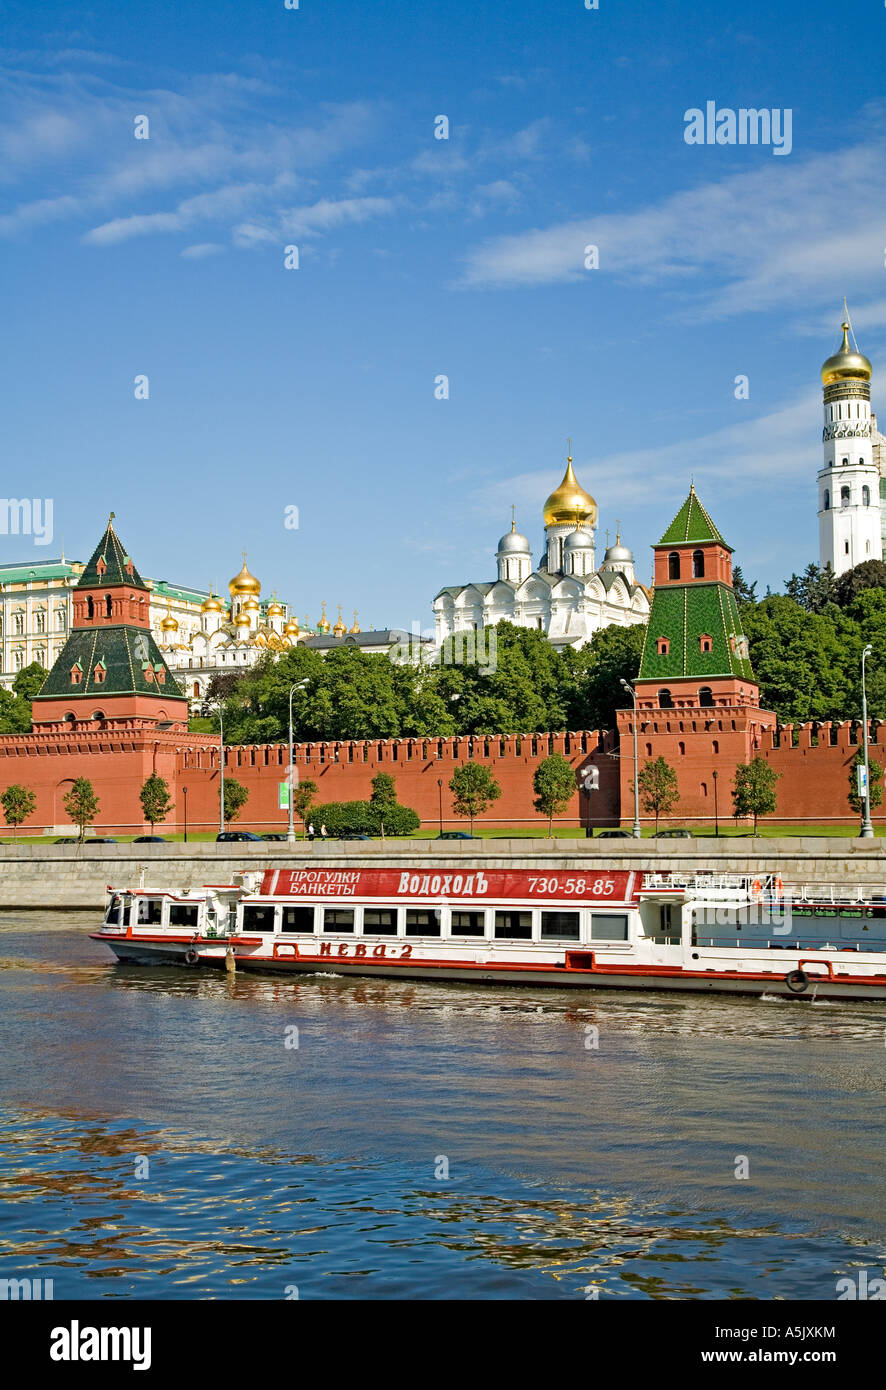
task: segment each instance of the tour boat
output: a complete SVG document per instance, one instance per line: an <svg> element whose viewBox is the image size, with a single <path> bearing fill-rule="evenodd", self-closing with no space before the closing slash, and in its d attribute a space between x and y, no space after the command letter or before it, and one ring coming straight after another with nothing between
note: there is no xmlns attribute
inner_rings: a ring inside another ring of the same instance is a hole
<svg viewBox="0 0 886 1390"><path fill-rule="evenodd" d="M886 894L859 887L856 891L785 886L777 874L729 875L586 870L402 869L340 866L243 871L229 883L178 894L110 889L104 922L91 938L106 943L121 961L221 965L252 970L554 986L686 990L800 997L886 1000Z"/></svg>

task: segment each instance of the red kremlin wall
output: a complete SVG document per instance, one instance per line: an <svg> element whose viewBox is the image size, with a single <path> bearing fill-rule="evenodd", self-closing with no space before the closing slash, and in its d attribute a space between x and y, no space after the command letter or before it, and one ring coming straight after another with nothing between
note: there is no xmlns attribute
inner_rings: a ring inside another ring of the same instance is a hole
<svg viewBox="0 0 886 1390"><path fill-rule="evenodd" d="M552 752L562 752L579 774L592 767L599 770L599 789L589 797L578 791L558 825L630 826L632 818L633 747L629 731L620 746L614 733L581 732L526 736L381 740L295 745L298 778L318 783L318 802L368 798L374 773L382 770L395 776L399 801L414 808L428 827L439 825L441 790L443 828L466 828L466 823L453 815L448 784L454 769L469 759L488 764L503 793L480 823L488 828L535 828L545 834L545 820L532 810L532 776L539 763ZM218 738L165 731L149 732L139 720L107 733L83 721L69 732L0 736L0 789L16 781L35 790L38 810L21 832L71 833L62 802L75 776L91 779L101 802L94 832L110 834L144 833L149 829L140 818L139 790L153 770L168 781L176 811L158 832L183 831L186 812L189 831L214 831L218 826ZM713 769L718 769L718 815L723 824L731 820L731 785L736 764L759 751L779 773L777 822L854 823L847 801L849 768L859 748L859 723L788 726L777 730L756 728L754 710L743 710L745 728L731 730L732 710L717 710L717 717L679 720L673 710L659 726L643 725L639 740L641 768L648 757L662 754L678 771L681 800L673 825L714 822ZM238 824L260 831L285 830L287 813L278 806L278 786L287 776L288 746L277 744L226 748L226 772L249 788L250 797ZM872 722L872 757L886 767L886 725Z"/></svg>

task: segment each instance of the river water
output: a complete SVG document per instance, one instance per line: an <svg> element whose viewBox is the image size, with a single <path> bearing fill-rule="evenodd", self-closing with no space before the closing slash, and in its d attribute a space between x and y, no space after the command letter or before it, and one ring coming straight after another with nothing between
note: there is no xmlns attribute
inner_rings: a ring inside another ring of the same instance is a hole
<svg viewBox="0 0 886 1390"><path fill-rule="evenodd" d="M55 1298L169 1298L835 1299L837 1278L882 1275L886 1256L886 1198L883 1176L886 1004L844 1004L353 980L332 976L299 979L121 966L86 935L98 920L81 913L0 915L0 1278L52 1277Z"/></svg>

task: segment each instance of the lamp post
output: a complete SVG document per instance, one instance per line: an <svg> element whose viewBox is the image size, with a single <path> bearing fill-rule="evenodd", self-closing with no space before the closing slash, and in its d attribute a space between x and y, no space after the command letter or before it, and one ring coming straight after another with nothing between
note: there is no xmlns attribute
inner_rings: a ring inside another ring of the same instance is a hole
<svg viewBox="0 0 886 1390"><path fill-rule="evenodd" d="M437 778L438 789L439 811L439 827L441 836L443 832L443 815L442 792L443 784L442 779Z"/></svg>
<svg viewBox="0 0 886 1390"><path fill-rule="evenodd" d="M184 843L187 843L188 835L187 806L187 800L188 788L185 786L182 787L184 815Z"/></svg>
<svg viewBox="0 0 886 1390"><path fill-rule="evenodd" d="M640 839L642 834L640 823L639 814L638 756L638 737L637 700L635 688L621 677L620 683L623 687L632 697L634 710L633 729L634 773L634 813L633 836Z"/></svg>
<svg viewBox="0 0 886 1390"><path fill-rule="evenodd" d="M715 820L715 837L719 836L718 813L718 771L714 769L712 773L713 779L714 802Z"/></svg>
<svg viewBox="0 0 886 1390"><path fill-rule="evenodd" d="M289 691L289 722L288 726L289 746L288 789L288 820L287 843L295 843L293 796L293 767L294 757L292 701L295 690L306 688L309 683L306 679L302 681L292 684Z"/></svg>
<svg viewBox="0 0 886 1390"><path fill-rule="evenodd" d="M866 696L866 680L865 665L866 659L872 652L872 644L868 644L863 648L862 659L862 693L863 715L863 737L865 780L864 813L860 833L861 838L870 838L874 836L874 831L871 820L870 807L870 785L869 762L867 707Z"/></svg>
<svg viewBox="0 0 886 1390"><path fill-rule="evenodd" d="M224 807L224 741L222 708L220 704L218 707L218 714L220 725L220 739L221 743L220 752L220 794L219 825L220 833L224 833L225 828Z"/></svg>

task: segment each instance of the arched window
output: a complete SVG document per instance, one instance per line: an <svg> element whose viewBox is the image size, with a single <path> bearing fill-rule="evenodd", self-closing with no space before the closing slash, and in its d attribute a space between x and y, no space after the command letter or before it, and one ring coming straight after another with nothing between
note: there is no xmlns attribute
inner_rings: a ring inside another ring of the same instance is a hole
<svg viewBox="0 0 886 1390"><path fill-rule="evenodd" d="M830 510L830 493L828 489L825 489L824 493L823 502L823 510Z"/></svg>
<svg viewBox="0 0 886 1390"><path fill-rule="evenodd" d="M712 639L710 635L706 634L701 634L699 639L701 652L708 653L712 651Z"/></svg>
<svg viewBox="0 0 886 1390"><path fill-rule="evenodd" d="M674 580L680 578L680 557L678 553L674 552L669 555L668 563L669 567L669 579Z"/></svg>
<svg viewBox="0 0 886 1390"><path fill-rule="evenodd" d="M646 748L646 756L651 758L652 754L652 744L647 742L645 746Z"/></svg>
<svg viewBox="0 0 886 1390"><path fill-rule="evenodd" d="M698 692L699 705L706 707L713 706L714 702L712 689L709 687L701 687Z"/></svg>
<svg viewBox="0 0 886 1390"><path fill-rule="evenodd" d="M694 550L692 558L692 570L693 578L697 578L704 577L705 570L704 563L704 552L701 550Z"/></svg>
<svg viewBox="0 0 886 1390"><path fill-rule="evenodd" d="M673 704L670 689L662 689L658 691L658 699L659 707L664 708L673 708Z"/></svg>
<svg viewBox="0 0 886 1390"><path fill-rule="evenodd" d="M866 507L870 506L870 486L864 485L862 489L862 497L863 505Z"/></svg>
<svg viewBox="0 0 886 1390"><path fill-rule="evenodd" d="M36 631L41 634L45 632L46 628L46 616L44 611L38 611L36 615Z"/></svg>
<svg viewBox="0 0 886 1390"><path fill-rule="evenodd" d="M662 655L668 655L670 646L669 639L660 636L657 640L657 654Z"/></svg>
<svg viewBox="0 0 886 1390"><path fill-rule="evenodd" d="M850 487L845 485L841 487L841 506L845 507L850 504Z"/></svg>
<svg viewBox="0 0 886 1390"><path fill-rule="evenodd" d="M23 635L24 629L24 616L20 613L16 613L14 616L14 631L16 635Z"/></svg>
<svg viewBox="0 0 886 1390"><path fill-rule="evenodd" d="M91 620L94 618L94 601L92 595L87 595L87 618Z"/></svg>
<svg viewBox="0 0 886 1390"><path fill-rule="evenodd" d="M685 752L686 750L684 741L680 741L678 744L679 756L685 756Z"/></svg>
<svg viewBox="0 0 886 1390"><path fill-rule="evenodd" d="M719 749L719 741L715 739L712 743L712 751L714 755L718 755L720 750Z"/></svg>
<svg viewBox="0 0 886 1390"><path fill-rule="evenodd" d="M106 618L112 618L112 598L110 594L106 594L105 600Z"/></svg>

